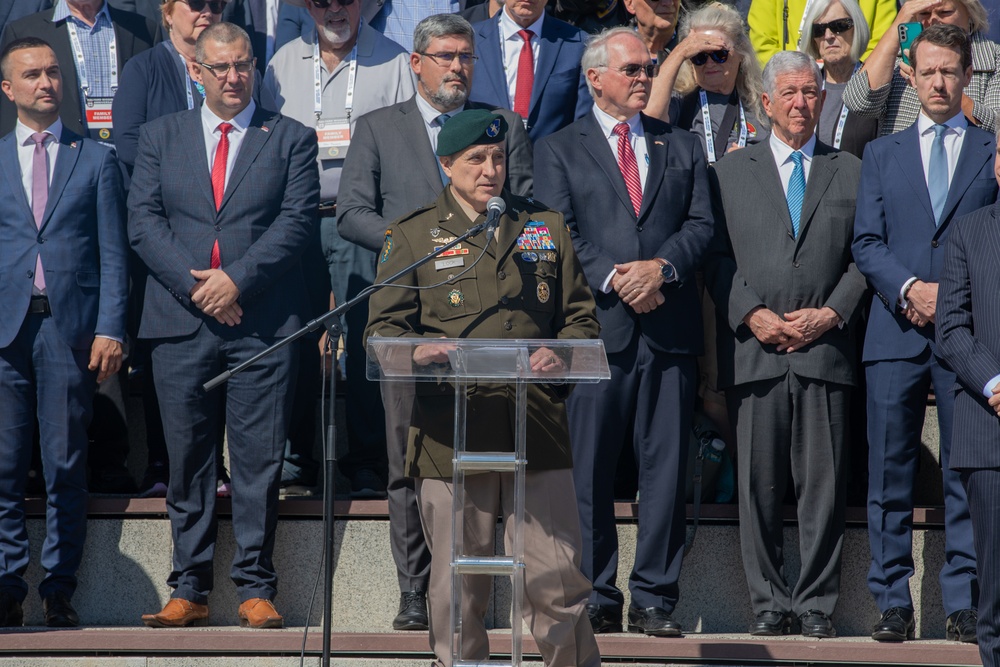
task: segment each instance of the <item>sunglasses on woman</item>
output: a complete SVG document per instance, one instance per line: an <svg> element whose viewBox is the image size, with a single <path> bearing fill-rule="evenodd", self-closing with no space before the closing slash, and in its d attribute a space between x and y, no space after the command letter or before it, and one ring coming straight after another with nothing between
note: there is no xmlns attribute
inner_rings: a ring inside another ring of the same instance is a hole
<svg viewBox="0 0 1000 667"><path fill-rule="evenodd" d="M226 0L180 0L188 5L191 10L196 13L201 13L207 6L210 10L212 14L221 14L226 4Z"/></svg>
<svg viewBox="0 0 1000 667"><path fill-rule="evenodd" d="M711 58L715 63L720 64L727 62L730 54L729 49L722 49L710 52L702 52L690 58L692 63L697 66L702 66Z"/></svg>
<svg viewBox="0 0 1000 667"><path fill-rule="evenodd" d="M834 34L840 35L854 27L854 21L850 18L844 18L831 21L827 23L814 23L812 29L813 38L824 38L827 28Z"/></svg>

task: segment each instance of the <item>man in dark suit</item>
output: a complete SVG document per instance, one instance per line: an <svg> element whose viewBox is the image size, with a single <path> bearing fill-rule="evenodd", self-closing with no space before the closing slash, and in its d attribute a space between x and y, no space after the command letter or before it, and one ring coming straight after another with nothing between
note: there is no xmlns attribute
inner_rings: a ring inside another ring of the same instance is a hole
<svg viewBox="0 0 1000 667"><path fill-rule="evenodd" d="M110 149L65 130L58 117L63 88L60 67L53 50L41 39L26 38L9 43L0 57L3 93L17 110L16 130L0 139L0 237L4 249L0 256L0 310L0 435L0 617L0 626L20 626L27 585L23 577L30 563L23 501L36 418L39 426L44 475L48 499L47 533L40 558L45 574L39 588L48 627L73 627L80 623L70 601L76 587L86 532L87 485L86 481L87 433L96 385L116 373L121 365L126 313L127 269L124 199L120 169Z"/></svg>
<svg viewBox="0 0 1000 667"><path fill-rule="evenodd" d="M719 205L713 250L706 264L706 281L718 310L719 385L725 392L738 443L741 550L755 618L749 633L756 635L786 635L797 617L803 636L824 638L836 636L831 617L838 599L845 520L845 462L850 388L855 385L855 351L848 324L858 312L866 286L851 257L855 198L860 172L860 160L816 141L815 130L824 97L821 73L810 56L792 50L774 55L764 71L763 107L771 121L770 140L735 152L717 163L713 183ZM793 589L784 577L783 502L790 472L797 500L802 568Z"/></svg>
<svg viewBox="0 0 1000 667"><path fill-rule="evenodd" d="M273 606L277 579L272 559L277 518L278 489L295 364L295 346L286 347L230 380L224 392L204 392L201 385L223 370L248 359L299 327L305 306L300 258L315 226L319 194L316 133L292 120L253 105L253 58L248 35L234 24L218 23L203 31L196 44L196 62L189 66L190 75L206 88L203 107L158 118L143 126L129 199L131 244L150 271L139 335L150 340L170 465L167 505L172 527L174 569L168 580L173 596L160 613L144 615L143 622L154 627L188 626L208 620L207 598L213 586L216 481L215 448L220 402L224 399L233 490L233 528L237 546L231 574L239 595L241 624L253 627L281 627L283 620Z"/></svg>
<svg viewBox="0 0 1000 667"><path fill-rule="evenodd" d="M1000 533L995 529L1000 522L1000 384L1000 325L997 320L1000 277L1000 212L994 204L962 217L952 224L939 283L936 335L938 356L956 373L955 428L952 434L951 468L959 473L968 498L977 557L980 598L977 634L983 667L1000 667ZM994 165L995 177L1000 180L1000 154L999 150Z"/></svg>
<svg viewBox="0 0 1000 667"><path fill-rule="evenodd" d="M342 237L376 253L381 248L387 226L396 219L435 200L445 186L444 175L434 154L438 135L445 120L467 108L491 108L467 99L473 74L474 35L471 25L458 15L442 14L423 19L414 32L414 50L409 61L417 80L417 94L409 100L371 112L358 119L341 178L338 205L338 228ZM407 404L403 386L396 383L381 383L387 418L388 493L391 543L401 591L400 609L392 627L396 629L426 629L427 619L424 601L427 592L430 555L421 529L413 480L404 474L407 423L397 423L394 404ZM508 110L498 110L510 126L505 138L507 189L523 197L531 195L532 145L518 117Z"/></svg>
<svg viewBox="0 0 1000 667"><path fill-rule="evenodd" d="M970 40L963 29L939 24L925 30L909 49L912 60L919 49L920 62L914 66L914 81L922 109L916 123L907 130L873 141L866 147L858 197L853 252L858 267L874 288L878 301L873 300L863 352L867 375L869 462L868 524L872 559L867 581L883 616L873 629L873 638L882 641L903 641L914 637L913 604L908 582L913 573L912 546L913 487L918 462L927 395L933 383L938 413L945 510L945 563L940 574L947 638L974 642L977 600L977 568L968 503L957 472L949 468L954 402L954 374L934 359L935 307L944 245L953 219L994 202L998 189L992 173L995 137L968 124L962 112L962 89L972 77Z"/></svg>
<svg viewBox="0 0 1000 667"><path fill-rule="evenodd" d="M694 277L714 232L705 154L694 136L640 113L647 103L653 68L649 51L631 29L619 28L605 32L588 44L582 63L595 103L591 114L536 144L534 193L565 216L586 276L594 293L612 377L611 384L580 385L568 398L574 473L584 542L583 571L595 585L588 610L596 632L621 631L623 595L616 585L618 546L613 502L614 471L627 434L631 431L639 469L639 530L635 562L630 581L629 631L677 637L682 630L671 614L678 600L685 527L684 474L696 385L696 357L703 349L700 301Z"/></svg>
<svg viewBox="0 0 1000 667"><path fill-rule="evenodd" d="M580 65L585 46L586 33L547 14L545 10L545 0L521 0L505 4L503 10L489 20L475 24L479 74L473 82L471 97L481 102L515 111L521 116L534 143L584 116L593 103L587 92L585 76Z"/></svg>
<svg viewBox="0 0 1000 667"><path fill-rule="evenodd" d="M19 19L52 7L52 0L0 0L0 31L6 27L6 25Z"/></svg>

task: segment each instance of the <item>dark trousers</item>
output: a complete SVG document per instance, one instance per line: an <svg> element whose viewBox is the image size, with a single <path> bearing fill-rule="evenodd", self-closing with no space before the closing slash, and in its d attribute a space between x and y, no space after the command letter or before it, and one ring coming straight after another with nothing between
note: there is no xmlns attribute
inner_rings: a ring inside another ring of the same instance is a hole
<svg viewBox="0 0 1000 667"><path fill-rule="evenodd" d="M224 393L203 391L202 384L224 370L239 364L268 347L275 339L236 336L223 325L207 323L190 337L153 340L152 354L170 464L167 504L173 539L173 568L167 583L175 590L172 596L205 605L213 586L213 560L217 529L215 510L217 475L215 449L221 407L225 411L233 492L232 517L236 549L231 571L241 602L253 598L275 598L277 578L272 560L276 524L280 474L290 412L297 348L288 345L230 380Z"/></svg>
<svg viewBox="0 0 1000 667"><path fill-rule="evenodd" d="M1000 532L997 528L1000 523L1000 469L977 469L961 471L961 479L967 494L971 515L974 537L974 542L979 564L978 576L979 588L977 636L981 659L984 667L1000 667Z"/></svg>
<svg viewBox="0 0 1000 667"><path fill-rule="evenodd" d="M639 516L635 563L629 582L633 607L660 607L672 612L679 598L679 581L685 534L685 476L687 451L697 383L696 360L691 356L654 352L638 333L625 351L608 354L611 382L577 385L567 401L576 488L583 542L582 572L594 585L590 601L609 608L622 608L624 596L617 586L618 550L617 528L614 513L614 477L619 455L631 425L634 435L632 443L639 474Z"/></svg>
<svg viewBox="0 0 1000 667"><path fill-rule="evenodd" d="M754 614L770 610L800 615L813 609L832 615L839 596L841 557L844 536L846 475L844 470L849 394L848 386L803 378L788 373L780 378L742 384L725 390L737 441L741 551ZM783 547L783 502L790 472L798 505L799 541L802 566L793 590L785 579Z"/></svg>
<svg viewBox="0 0 1000 667"><path fill-rule="evenodd" d="M76 574L81 562L86 531L87 491L86 461L88 444L87 425L91 419L97 374L88 370L90 349L74 350L65 344L51 315L28 314L12 344L0 350L0 479L5 480L0 486L0 589L23 601L27 593L27 585L23 577L29 564L28 538L25 525L24 496L32 450L32 442L37 416L44 476L47 494L46 533L40 562L46 573L38 589L44 598L59 592L72 596L77 584Z"/></svg>
<svg viewBox="0 0 1000 667"><path fill-rule="evenodd" d="M948 469L953 418L955 375L941 366L928 349L916 359L873 362L867 365L869 436L869 472L868 523L872 560L868 576L868 585L881 612L893 607L914 608L908 582L914 571L912 552L912 525L913 493L928 392L932 384L936 398L940 431L940 449L945 505L945 563L940 574L943 604L946 615L976 606L976 561L968 502L958 472Z"/></svg>

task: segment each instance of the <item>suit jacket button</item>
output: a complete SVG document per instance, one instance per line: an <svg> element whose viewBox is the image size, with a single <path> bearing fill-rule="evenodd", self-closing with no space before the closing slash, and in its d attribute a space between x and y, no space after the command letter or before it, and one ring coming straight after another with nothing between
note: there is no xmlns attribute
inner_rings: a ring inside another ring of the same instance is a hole
<svg viewBox="0 0 1000 667"><path fill-rule="evenodd" d="M221 227L219 226L215 226L214 229L216 232L220 232L221 231Z"/></svg>
<svg viewBox="0 0 1000 667"><path fill-rule="evenodd" d="M643 231L643 227L641 226L637 226L637 232L641 232Z"/></svg>
<svg viewBox="0 0 1000 667"><path fill-rule="evenodd" d="M933 248L938 248L939 246L939 242L936 240L932 240L932 242L931 244Z"/></svg>
<svg viewBox="0 0 1000 667"><path fill-rule="evenodd" d="M42 244L45 242L45 238L43 237L38 237L37 239L37 243Z"/></svg>
<svg viewBox="0 0 1000 667"><path fill-rule="evenodd" d="M505 271L501 270L498 273L498 277L500 280L504 280L506 278L506 274Z"/></svg>
<svg viewBox="0 0 1000 667"><path fill-rule="evenodd" d="M26 273L26 277L29 278L33 278L33 271L29 270Z"/></svg>
<svg viewBox="0 0 1000 667"><path fill-rule="evenodd" d="M800 264L798 261L794 261L793 264L794 268L800 268Z"/></svg>
<svg viewBox="0 0 1000 667"><path fill-rule="evenodd" d="M511 331L513 327L512 322L508 321L504 323L504 329L507 331Z"/></svg>
<svg viewBox="0 0 1000 667"><path fill-rule="evenodd" d="M502 305L506 305L510 302L509 301L508 297L504 296L500 298L500 302Z"/></svg>

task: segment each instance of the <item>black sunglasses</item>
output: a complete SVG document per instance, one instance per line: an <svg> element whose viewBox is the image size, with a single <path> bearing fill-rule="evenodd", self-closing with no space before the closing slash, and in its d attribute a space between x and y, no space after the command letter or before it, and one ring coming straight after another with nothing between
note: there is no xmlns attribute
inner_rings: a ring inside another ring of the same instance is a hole
<svg viewBox="0 0 1000 667"><path fill-rule="evenodd" d="M638 78L639 74L643 72L646 74L647 78L651 79L654 77L656 65L650 64L641 65L639 64L631 63L614 69L616 69L627 77L633 79Z"/></svg>
<svg viewBox="0 0 1000 667"><path fill-rule="evenodd" d="M730 51L727 49L721 49L710 52L702 52L690 58L692 63L697 66L702 66L708 61L709 57L717 64L723 64L729 59Z"/></svg>
<svg viewBox="0 0 1000 667"><path fill-rule="evenodd" d="M844 18L831 21L827 23L814 23L812 29L813 38L823 38L828 28L834 34L841 34L854 27L854 21L850 18Z"/></svg>
<svg viewBox="0 0 1000 667"><path fill-rule="evenodd" d="M325 9L329 7L333 4L335 0L308 0L315 8L320 9ZM338 4L344 7L348 6L353 4L354 0L336 0Z"/></svg>
<svg viewBox="0 0 1000 667"><path fill-rule="evenodd" d="M188 5L193 12L200 13L208 6L212 14L221 14L226 4L226 0L180 0Z"/></svg>

